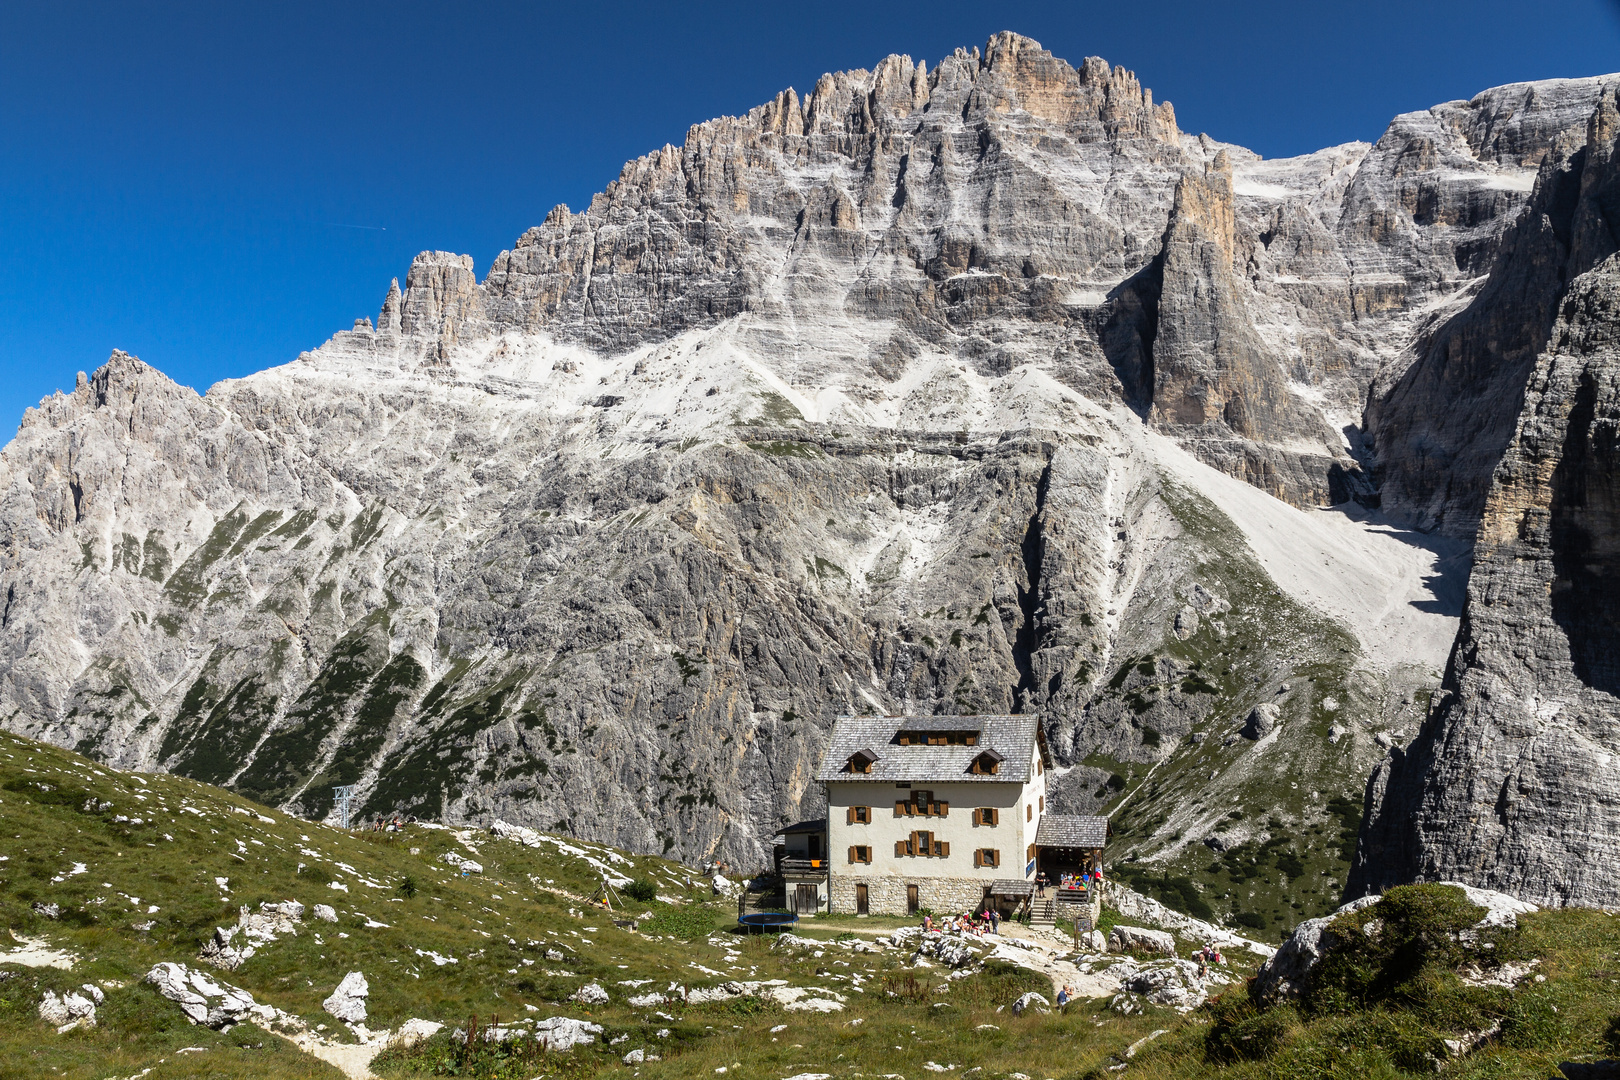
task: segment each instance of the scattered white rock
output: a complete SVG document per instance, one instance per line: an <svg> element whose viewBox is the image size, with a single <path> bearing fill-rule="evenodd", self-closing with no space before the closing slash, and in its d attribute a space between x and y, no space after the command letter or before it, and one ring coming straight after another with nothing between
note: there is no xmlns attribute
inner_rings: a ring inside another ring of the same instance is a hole
<svg viewBox="0 0 1620 1080"><path fill-rule="evenodd" d="M318 920L330 923L336 923L338 919L337 913L332 906L325 904L315 904L313 910L313 917Z"/></svg>
<svg viewBox="0 0 1620 1080"><path fill-rule="evenodd" d="M439 860L464 873L482 874L483 870L482 864L466 858L455 852L451 851L439 856Z"/></svg>
<svg viewBox="0 0 1620 1080"><path fill-rule="evenodd" d="M638 1065L645 1061L646 1055L644 1049L635 1049L623 1055L621 1062L625 1065Z"/></svg>
<svg viewBox="0 0 1620 1080"><path fill-rule="evenodd" d="M610 998L608 993L599 983L591 982L582 986L571 996L571 1000L588 1005L597 1005L609 1003Z"/></svg>

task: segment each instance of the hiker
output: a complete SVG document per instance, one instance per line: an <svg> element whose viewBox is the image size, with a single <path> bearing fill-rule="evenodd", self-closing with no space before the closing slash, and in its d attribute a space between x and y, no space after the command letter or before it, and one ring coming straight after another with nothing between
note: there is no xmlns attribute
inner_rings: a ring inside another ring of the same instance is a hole
<svg viewBox="0 0 1620 1080"><path fill-rule="evenodd" d="M927 915L925 914L923 918L923 928L925 933L930 933L934 931L933 921L931 915Z"/></svg>
<svg viewBox="0 0 1620 1080"><path fill-rule="evenodd" d="M1049 880L1043 869L1037 876L1036 881L1038 889L1038 894L1043 897L1046 895L1046 890L1049 883Z"/></svg>
<svg viewBox="0 0 1620 1080"><path fill-rule="evenodd" d="M993 907L988 910L987 914L991 925L991 933L995 935L999 936L999 924L1000 920L998 911Z"/></svg>
<svg viewBox="0 0 1620 1080"><path fill-rule="evenodd" d="M1059 1007L1064 1006L1069 1003L1073 996L1072 992L1073 988L1068 985L1064 985L1060 990L1057 996L1056 1003Z"/></svg>

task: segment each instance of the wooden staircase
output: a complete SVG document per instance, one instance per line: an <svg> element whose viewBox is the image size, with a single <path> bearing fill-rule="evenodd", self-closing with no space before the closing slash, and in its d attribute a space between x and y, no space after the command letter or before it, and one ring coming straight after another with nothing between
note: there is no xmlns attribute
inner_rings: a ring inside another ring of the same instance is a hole
<svg viewBox="0 0 1620 1080"><path fill-rule="evenodd" d="M1055 922L1055 903L1053 899L1036 897L1031 900L1030 917L1029 925L1033 928L1040 927L1052 927Z"/></svg>

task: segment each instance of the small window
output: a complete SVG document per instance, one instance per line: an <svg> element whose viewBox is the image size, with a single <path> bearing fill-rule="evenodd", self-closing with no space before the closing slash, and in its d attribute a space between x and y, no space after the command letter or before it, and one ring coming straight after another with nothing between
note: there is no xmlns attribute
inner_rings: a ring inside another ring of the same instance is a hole
<svg viewBox="0 0 1620 1080"><path fill-rule="evenodd" d="M849 862L853 864L857 863L864 864L870 864L872 860L872 850L870 846L864 845L857 845L849 847Z"/></svg>
<svg viewBox="0 0 1620 1080"><path fill-rule="evenodd" d="M999 812L997 808L978 808L974 810L973 825L992 826L999 824Z"/></svg>
<svg viewBox="0 0 1620 1080"><path fill-rule="evenodd" d="M1040 812L1044 813L1044 794L1038 796L1038 807Z"/></svg>
<svg viewBox="0 0 1620 1080"><path fill-rule="evenodd" d="M1040 757L1037 755L1036 762L1036 775L1039 776L1043 774L1043 764Z"/></svg>
<svg viewBox="0 0 1620 1080"><path fill-rule="evenodd" d="M988 848L975 849L975 867L981 867L992 868L999 867L999 850Z"/></svg>
<svg viewBox="0 0 1620 1080"><path fill-rule="evenodd" d="M846 824L870 824L872 820L871 808L867 806L852 806L847 808Z"/></svg>
<svg viewBox="0 0 1620 1080"><path fill-rule="evenodd" d="M1034 844L1030 844L1027 849L1026 857L1027 861L1031 861L1035 860L1037 852L1037 846Z"/></svg>
<svg viewBox="0 0 1620 1080"><path fill-rule="evenodd" d="M1032 805L1026 804L1026 822L1032 821L1034 809Z"/></svg>

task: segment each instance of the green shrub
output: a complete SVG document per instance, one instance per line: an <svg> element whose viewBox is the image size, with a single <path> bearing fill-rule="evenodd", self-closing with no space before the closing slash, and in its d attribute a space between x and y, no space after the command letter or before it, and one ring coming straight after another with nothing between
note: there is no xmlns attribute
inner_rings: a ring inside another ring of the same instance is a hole
<svg viewBox="0 0 1620 1080"><path fill-rule="evenodd" d="M1244 993L1228 993L1206 1005L1213 1021L1204 1041L1205 1057L1214 1062L1228 1063L1246 1060L1263 1060L1272 1056L1300 1026L1298 1016L1291 1007L1282 1006L1261 1010Z"/></svg>
<svg viewBox="0 0 1620 1080"><path fill-rule="evenodd" d="M655 901L657 897L657 886L651 881L644 878L631 881L621 888L621 893L630 899L640 903L649 903Z"/></svg>
<svg viewBox="0 0 1620 1080"><path fill-rule="evenodd" d="M418 889L413 877L409 875L404 875L395 890L404 898L409 900L416 895Z"/></svg>

